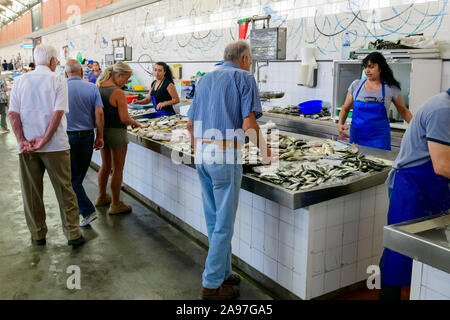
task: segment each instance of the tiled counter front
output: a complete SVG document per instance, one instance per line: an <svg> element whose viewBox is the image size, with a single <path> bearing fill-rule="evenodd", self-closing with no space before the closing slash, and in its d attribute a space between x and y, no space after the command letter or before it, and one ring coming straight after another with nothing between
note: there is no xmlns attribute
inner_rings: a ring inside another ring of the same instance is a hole
<svg viewBox="0 0 450 320"><path fill-rule="evenodd" d="M418 261L414 259L413 265L410 300L450 300L450 274Z"/></svg>
<svg viewBox="0 0 450 320"><path fill-rule="evenodd" d="M367 279L366 269L370 265L378 265L382 250L382 236L385 223L388 203L387 191L383 184L366 190L304 208L293 210L241 189L241 192L232 243L233 254L243 261L295 295L302 299L311 299ZM207 234L205 221L203 215L200 184L195 169L184 165L174 165L169 158L130 142L124 172L124 183L203 234ZM97 164L101 163L100 154L96 150L92 161Z"/></svg>

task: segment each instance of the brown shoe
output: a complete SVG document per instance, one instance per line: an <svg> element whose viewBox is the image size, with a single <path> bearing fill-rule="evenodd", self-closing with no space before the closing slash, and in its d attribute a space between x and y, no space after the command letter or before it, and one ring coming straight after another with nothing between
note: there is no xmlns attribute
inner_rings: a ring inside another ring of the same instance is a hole
<svg viewBox="0 0 450 320"><path fill-rule="evenodd" d="M111 204L110 207L108 211L108 214L113 215L117 214L128 213L132 211L132 207L124 204L121 200L117 206L113 206Z"/></svg>
<svg viewBox="0 0 450 320"><path fill-rule="evenodd" d="M240 276L236 274L232 273L223 283L225 285L227 285L236 286L240 284L241 280Z"/></svg>
<svg viewBox="0 0 450 320"><path fill-rule="evenodd" d="M235 288L231 286L225 285L222 284L219 288L215 289L209 289L202 286L201 291L200 298L203 300L230 300L235 299L239 297L239 289Z"/></svg>
<svg viewBox="0 0 450 320"><path fill-rule="evenodd" d="M112 199L111 198L107 193L105 197L98 197L96 201L95 206L99 207L100 206L105 206L110 204Z"/></svg>

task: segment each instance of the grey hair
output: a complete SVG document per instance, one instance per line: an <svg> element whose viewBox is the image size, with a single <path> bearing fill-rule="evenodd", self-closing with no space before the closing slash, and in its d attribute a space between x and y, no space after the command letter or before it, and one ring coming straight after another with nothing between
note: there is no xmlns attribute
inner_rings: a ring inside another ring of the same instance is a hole
<svg viewBox="0 0 450 320"><path fill-rule="evenodd" d="M80 62L76 60L69 60L65 66L65 71L67 74L71 74L76 72L82 70L82 66Z"/></svg>
<svg viewBox="0 0 450 320"><path fill-rule="evenodd" d="M52 57L56 59L58 55L56 48L50 45L46 44L42 44L38 46L37 46L34 51L34 56L35 64L38 65L49 65Z"/></svg>
<svg viewBox="0 0 450 320"><path fill-rule="evenodd" d="M236 61L241 59L244 55L247 52L251 53L251 50L249 45L246 41L242 40L238 40L227 45L224 51L224 61Z"/></svg>

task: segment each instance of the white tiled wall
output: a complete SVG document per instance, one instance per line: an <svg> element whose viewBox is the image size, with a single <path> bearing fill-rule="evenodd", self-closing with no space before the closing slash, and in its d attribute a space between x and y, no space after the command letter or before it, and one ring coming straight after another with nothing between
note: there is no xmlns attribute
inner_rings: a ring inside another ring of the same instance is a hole
<svg viewBox="0 0 450 320"><path fill-rule="evenodd" d="M413 260L413 266L411 286L411 293L410 300L450 300L450 274L422 263L416 260Z"/></svg>
<svg viewBox="0 0 450 320"><path fill-rule="evenodd" d="M241 190L232 243L233 254L302 299L314 298L365 279L367 266L377 264L382 251L382 229L385 223L387 208L387 195L384 185L305 208L293 210L245 190ZM139 192L199 231L206 235L207 233L203 215L200 184L195 169L182 165L173 165L170 159L130 142L124 172L124 183ZM101 164L99 153L94 151L93 162Z"/></svg>

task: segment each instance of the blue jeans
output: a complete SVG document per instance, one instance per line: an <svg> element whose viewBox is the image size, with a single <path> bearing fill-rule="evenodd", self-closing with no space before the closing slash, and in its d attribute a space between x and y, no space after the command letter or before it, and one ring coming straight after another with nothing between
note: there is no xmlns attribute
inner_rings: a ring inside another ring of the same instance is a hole
<svg viewBox="0 0 450 320"><path fill-rule="evenodd" d="M94 206L87 196L82 184L90 164L93 152L94 136L94 132L84 131L79 131L77 132L68 132L69 141L71 148L70 152L71 158L71 175L72 173L71 181L73 189L77 197L79 212L84 218L96 211Z"/></svg>
<svg viewBox="0 0 450 320"><path fill-rule="evenodd" d="M232 252L231 243L234 230L234 225L239 199L239 195L242 178L242 164L237 164L237 159L242 156L240 150L234 149L230 149L222 150L216 145L204 143L199 143L197 150L203 157L203 163L196 166L202 189L202 200L208 235L209 243L209 248L204 271L202 277L202 286L211 289L218 288L231 273L232 268L231 263ZM223 164L217 163L209 163L212 159L223 158ZM232 159L234 164L225 164L225 158Z"/></svg>

